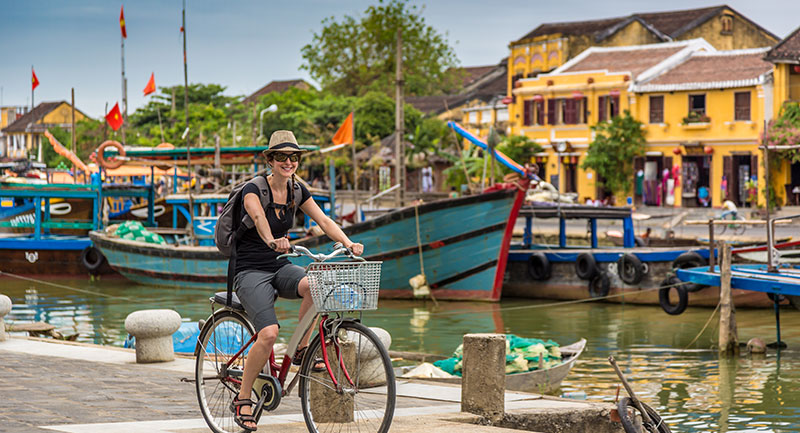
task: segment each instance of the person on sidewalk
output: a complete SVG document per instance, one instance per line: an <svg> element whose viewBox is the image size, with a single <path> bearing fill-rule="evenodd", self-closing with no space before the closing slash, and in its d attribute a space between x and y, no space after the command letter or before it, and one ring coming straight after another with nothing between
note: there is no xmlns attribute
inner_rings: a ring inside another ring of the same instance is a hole
<svg viewBox="0 0 800 433"><path fill-rule="evenodd" d="M236 245L236 263L234 289L259 335L250 349L245 363L240 392L233 400L230 406L235 415L234 421L242 428L249 431L256 430L251 392L254 381L265 365L278 337L279 325L273 303L278 296L291 299L302 299L298 317L303 317L313 304L304 268L290 263L286 258L278 259L279 255L290 251L290 244L286 234L291 228L295 210L298 206L305 214L312 218L330 239L341 243L355 255L363 254L363 245L351 241L334 221L325 215L315 202L306 188L295 180L295 173L299 165L302 152L292 132L281 130L273 133L264 154L273 172L266 178L271 200L265 210L260 201L261 192L255 184L249 183L244 187L241 194L243 208L254 222L254 227L245 232ZM299 365L307 348L309 335L305 335L292 362Z"/></svg>

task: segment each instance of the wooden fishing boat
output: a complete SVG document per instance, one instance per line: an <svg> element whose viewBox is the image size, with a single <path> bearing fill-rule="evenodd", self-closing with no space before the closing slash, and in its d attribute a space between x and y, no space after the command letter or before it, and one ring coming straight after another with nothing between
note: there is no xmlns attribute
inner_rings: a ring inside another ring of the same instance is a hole
<svg viewBox="0 0 800 433"><path fill-rule="evenodd" d="M586 345L586 339L582 339L569 345L560 347L562 362L559 364L549 368L520 373L506 374L505 379L505 388L508 390L546 394L557 391L561 383L566 377L584 350ZM461 377L456 376L448 378L422 378L421 380L451 383L461 383Z"/></svg>
<svg viewBox="0 0 800 433"><path fill-rule="evenodd" d="M383 261L380 296L386 298L413 298L413 293L408 280L421 273L423 266L432 295L437 299L498 301L500 297L513 226L507 222L515 220L523 199L527 181L517 184L500 186L483 194L442 200L399 209L371 220L352 225L343 229L352 240L364 244L367 259ZM102 251L112 268L131 280L146 284L220 289L226 285L227 260L212 246L157 245L115 238L101 231L91 231L90 236L95 246ZM299 240L295 243L317 251L329 250L332 241L323 235ZM297 259L297 264L306 265L304 261Z"/></svg>

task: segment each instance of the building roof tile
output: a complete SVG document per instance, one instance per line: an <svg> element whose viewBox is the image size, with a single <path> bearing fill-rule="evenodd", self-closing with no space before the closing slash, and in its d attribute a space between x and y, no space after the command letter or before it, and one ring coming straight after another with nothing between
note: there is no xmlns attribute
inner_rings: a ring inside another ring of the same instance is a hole
<svg viewBox="0 0 800 433"><path fill-rule="evenodd" d="M799 27L776 45L766 54L766 59L769 60L779 62L800 63L800 27Z"/></svg>
<svg viewBox="0 0 800 433"><path fill-rule="evenodd" d="M62 104L66 104L66 101L56 101L52 102L43 102L36 106L33 110L29 111L2 130L6 133L25 132L28 128L30 124L34 124L40 121L48 114Z"/></svg>
<svg viewBox="0 0 800 433"><path fill-rule="evenodd" d="M753 85L765 74L772 70L772 64L763 59L766 49L752 49L746 50L721 51L712 53L697 52L692 54L688 59L644 84L643 89L648 87L678 85L682 88L725 87L736 87L740 85Z"/></svg>
<svg viewBox="0 0 800 433"><path fill-rule="evenodd" d="M258 98L263 95L274 92L278 92L280 93L285 91L292 87L300 87L309 86L305 88L311 87L304 79L293 79L291 80L274 80L252 94L246 97L243 101L245 103L250 103L257 102Z"/></svg>
<svg viewBox="0 0 800 433"><path fill-rule="evenodd" d="M598 70L607 70L611 72L630 72L634 78L643 72L685 48L685 45L679 45L663 47L657 43L642 49L642 46L609 50L591 52L585 57L561 72L574 72Z"/></svg>

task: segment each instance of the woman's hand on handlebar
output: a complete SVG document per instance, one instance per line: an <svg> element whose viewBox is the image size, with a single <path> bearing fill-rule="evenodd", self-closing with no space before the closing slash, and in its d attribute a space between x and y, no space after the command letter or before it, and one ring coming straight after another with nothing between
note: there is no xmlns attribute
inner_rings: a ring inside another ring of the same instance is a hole
<svg viewBox="0 0 800 433"><path fill-rule="evenodd" d="M356 256L360 256L362 255L364 251L364 247L362 244L358 243L351 243L347 248Z"/></svg>
<svg viewBox="0 0 800 433"><path fill-rule="evenodd" d="M278 238L269 243L268 246L274 250L282 254L289 252L291 250L291 246L289 241L287 237L281 237L283 238Z"/></svg>

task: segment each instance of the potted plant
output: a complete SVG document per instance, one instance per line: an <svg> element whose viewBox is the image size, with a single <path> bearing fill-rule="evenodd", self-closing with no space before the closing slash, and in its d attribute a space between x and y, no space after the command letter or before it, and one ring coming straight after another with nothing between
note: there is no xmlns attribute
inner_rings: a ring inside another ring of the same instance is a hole
<svg viewBox="0 0 800 433"><path fill-rule="evenodd" d="M688 115L682 119L682 124L686 125L693 123L709 123L711 119L709 116L704 113L700 113L695 111L690 111Z"/></svg>

